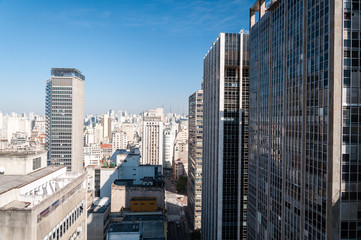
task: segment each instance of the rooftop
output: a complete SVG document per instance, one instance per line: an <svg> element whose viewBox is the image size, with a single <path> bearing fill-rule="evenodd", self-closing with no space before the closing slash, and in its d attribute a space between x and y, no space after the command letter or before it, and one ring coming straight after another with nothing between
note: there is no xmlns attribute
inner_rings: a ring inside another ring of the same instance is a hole
<svg viewBox="0 0 361 240"><path fill-rule="evenodd" d="M83 80L85 80L84 74L83 76L80 71L74 68L52 68L51 70L51 74L52 76L61 77L69 77L74 76L78 77Z"/></svg>
<svg viewBox="0 0 361 240"><path fill-rule="evenodd" d="M109 230L109 232L140 232L140 223L119 223L115 224L111 224Z"/></svg>
<svg viewBox="0 0 361 240"><path fill-rule="evenodd" d="M64 168L64 166L49 166L47 167L39 170L26 175L18 176L20 175L0 175L0 194L2 194L14 188L18 188L23 186L36 180L52 173L62 168Z"/></svg>
<svg viewBox="0 0 361 240"><path fill-rule="evenodd" d="M13 190L12 197L3 198L0 204L0 210L15 209L28 209L33 207L40 203L47 198L65 187L74 180L86 173L78 172L66 172L66 166L49 166L25 175L0 175L0 195Z"/></svg>
<svg viewBox="0 0 361 240"><path fill-rule="evenodd" d="M46 153L46 151L22 151L6 150L2 150L4 151L0 151L0 157L25 157L33 155Z"/></svg>
<svg viewBox="0 0 361 240"><path fill-rule="evenodd" d="M88 213L104 213L109 206L110 202L109 198L108 197L104 197L100 198L96 197L91 207L88 211Z"/></svg>
<svg viewBox="0 0 361 240"><path fill-rule="evenodd" d="M164 236L164 220L165 222L164 216L162 212L154 212L153 214L141 213L130 213L126 214L126 215L123 220L123 224L131 222L134 223L138 223L136 222L142 223L143 229L143 239L165 239Z"/></svg>

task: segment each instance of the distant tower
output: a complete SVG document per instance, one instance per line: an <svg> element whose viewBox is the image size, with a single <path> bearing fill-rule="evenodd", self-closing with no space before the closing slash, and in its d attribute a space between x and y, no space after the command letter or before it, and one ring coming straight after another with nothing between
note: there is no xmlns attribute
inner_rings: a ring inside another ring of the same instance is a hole
<svg viewBox="0 0 361 240"><path fill-rule="evenodd" d="M83 144L84 98L84 82L85 78L78 69L70 68L53 68L51 71L51 79L47 80L46 89L46 105L47 127L48 161L48 165L66 165L68 170L75 171L80 171L83 167Z"/></svg>
<svg viewBox="0 0 361 240"><path fill-rule="evenodd" d="M202 207L201 203L202 199L201 195L202 191L202 155L203 121L203 90L198 90L189 97L189 116L188 139L188 184L187 188L188 206L189 214L191 222L192 229L201 229L201 211Z"/></svg>
<svg viewBox="0 0 361 240"><path fill-rule="evenodd" d="M144 113L143 118L143 134L142 141L143 145L142 152L143 150L142 159L142 164L163 165L163 108L158 108L155 110L151 110Z"/></svg>

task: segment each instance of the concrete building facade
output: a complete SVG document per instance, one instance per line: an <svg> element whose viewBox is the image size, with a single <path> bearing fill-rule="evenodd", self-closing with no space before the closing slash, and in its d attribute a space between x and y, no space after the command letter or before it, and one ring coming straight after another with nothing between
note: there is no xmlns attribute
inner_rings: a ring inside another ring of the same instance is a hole
<svg viewBox="0 0 361 240"><path fill-rule="evenodd" d="M187 204L191 221L191 225L192 229L201 229L202 191L202 153L203 131L203 90L198 90L189 97L189 124L188 128L189 132L188 137L188 173L187 194L188 204Z"/></svg>
<svg viewBox="0 0 361 240"><path fill-rule="evenodd" d="M143 127L142 146L143 144L142 151L142 164L163 165L163 108L157 108L159 109L149 111L144 113L143 118Z"/></svg>
<svg viewBox="0 0 361 240"><path fill-rule="evenodd" d="M202 194L202 239L246 239L247 223L247 217L248 145L248 110L249 78L249 58L248 41L249 35L242 32L238 33L220 33L204 60L203 90L204 94L203 105L203 143Z"/></svg>
<svg viewBox="0 0 361 240"><path fill-rule="evenodd" d="M110 215L110 199L106 197L102 198L95 198L94 201L91 206L87 213L87 240L103 240L106 238L107 232L109 228L110 220L109 213Z"/></svg>
<svg viewBox="0 0 361 240"><path fill-rule="evenodd" d="M46 240L63 239L86 239L86 232L87 230L85 209L86 205L86 177L85 173L73 172L68 172L65 166L54 166L44 167L42 165L40 169L35 169L30 172L24 170L23 174L15 173L18 175L0 175L0 239L22 239L37 240L42 239ZM37 154L29 154L27 158L23 158L23 153L18 157L26 162L32 158L37 158ZM15 152L11 153L11 157L7 161L13 162ZM1 162L6 161L3 154Z"/></svg>
<svg viewBox="0 0 361 240"><path fill-rule="evenodd" d="M48 163L51 165L63 165L67 166L68 170L75 171L79 171L83 169L83 144L84 110L84 82L85 78L78 69L70 68L53 68L51 71L52 78L47 81L46 88L46 105L47 127L47 135Z"/></svg>
<svg viewBox="0 0 361 240"><path fill-rule="evenodd" d="M250 136L248 228L248 238L253 239L357 239L361 237L361 220L359 164L360 158L360 112L361 108L360 93L360 12L359 1L327 1L323 0L315 1L273 1L267 6L264 0L258 0L250 10L250 47L251 51L250 66Z"/></svg>
<svg viewBox="0 0 361 240"><path fill-rule="evenodd" d="M163 138L163 166L168 169L172 168L172 164L173 158L174 148L175 132L170 128L166 128L168 129L164 129Z"/></svg>
<svg viewBox="0 0 361 240"><path fill-rule="evenodd" d="M118 130L114 130L112 134L112 141L113 153L118 149L127 149L128 142L127 139L127 134L125 132Z"/></svg>

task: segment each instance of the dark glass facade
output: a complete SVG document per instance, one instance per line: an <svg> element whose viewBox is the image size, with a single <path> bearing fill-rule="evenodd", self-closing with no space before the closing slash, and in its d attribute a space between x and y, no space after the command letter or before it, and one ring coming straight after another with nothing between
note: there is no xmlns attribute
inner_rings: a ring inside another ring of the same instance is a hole
<svg viewBox="0 0 361 240"><path fill-rule="evenodd" d="M240 33L241 34L221 33L204 60L204 120L203 151L202 222L202 239L246 239L247 221L246 223L247 211L248 145L248 105L249 71L248 34Z"/></svg>
<svg viewBox="0 0 361 240"><path fill-rule="evenodd" d="M358 129L360 111L360 83L359 44L360 40L359 1L295 0L273 1L266 6L263 0L255 3L251 9L250 46L251 50L250 63L250 91L249 188L248 239L361 239L361 213L361 205L358 200L361 178L357 178L359 166L358 160L360 145ZM259 12L260 18L255 23L254 12Z"/></svg>

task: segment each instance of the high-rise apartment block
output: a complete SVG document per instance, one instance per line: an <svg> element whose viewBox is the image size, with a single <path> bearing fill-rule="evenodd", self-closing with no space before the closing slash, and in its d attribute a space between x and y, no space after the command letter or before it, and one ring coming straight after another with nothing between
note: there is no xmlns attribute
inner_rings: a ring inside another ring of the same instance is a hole
<svg viewBox="0 0 361 240"><path fill-rule="evenodd" d="M259 0L251 7L250 32L250 110L248 222L248 239L361 239L361 164L360 113L361 109L360 86L360 1L317 0L297 0L273 1L266 6L265 1Z"/></svg>
<svg viewBox="0 0 361 240"><path fill-rule="evenodd" d="M46 86L46 104L47 126L48 160L49 165L66 165L68 170L75 171L80 171L83 167L83 144L84 110L84 82L85 78L78 69L71 68L53 68L51 71L51 79L48 80Z"/></svg>
<svg viewBox="0 0 361 240"><path fill-rule="evenodd" d="M189 97L189 124L188 128L189 132L188 137L188 182L187 187L188 205L189 214L191 222L192 229L201 229L202 191L202 152L203 130L203 90L198 90Z"/></svg>
<svg viewBox="0 0 361 240"><path fill-rule="evenodd" d="M248 168L248 104L249 82L249 62L248 41L249 35L242 32L238 33L220 33L217 39L204 59L203 89L204 93L203 113L203 158L202 181L202 239L245 239L247 227L247 190L248 178L247 174Z"/></svg>
<svg viewBox="0 0 361 240"><path fill-rule="evenodd" d="M143 117L143 121L142 152L142 164L163 165L163 108L158 108L155 110L151 110L144 113Z"/></svg>

